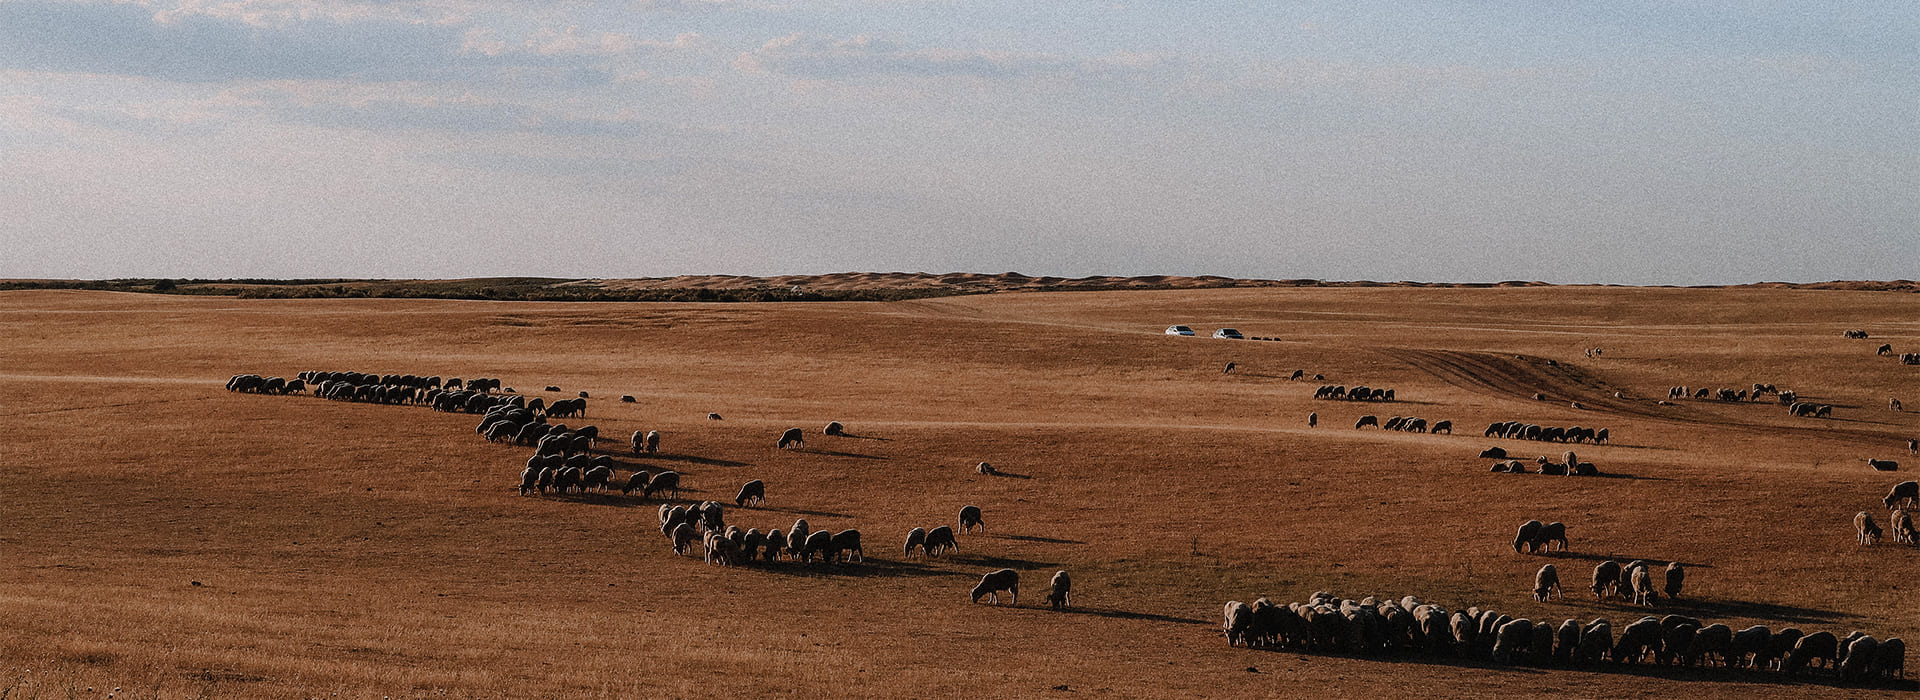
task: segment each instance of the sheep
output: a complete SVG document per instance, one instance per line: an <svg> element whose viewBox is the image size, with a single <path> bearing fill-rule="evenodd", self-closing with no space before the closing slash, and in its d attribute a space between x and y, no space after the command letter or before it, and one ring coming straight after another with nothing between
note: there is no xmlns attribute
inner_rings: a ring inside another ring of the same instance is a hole
<svg viewBox="0 0 1920 700"><path fill-rule="evenodd" d="M636 490L643 490L651 477L650 473L644 470L635 470L627 482L621 489L623 494L630 494Z"/></svg>
<svg viewBox="0 0 1920 700"><path fill-rule="evenodd" d="M1251 646L1251 638L1255 624L1255 613L1251 607L1240 601L1230 601L1224 605L1222 629L1230 647L1235 646ZM988 579L1000 573L1014 574L1017 582L1017 573L1004 569L999 572L988 574L974 590L974 602L978 602L984 588L989 585Z"/></svg>
<svg viewBox="0 0 1920 700"><path fill-rule="evenodd" d="M998 474L997 470L989 462L981 462L976 466L976 470L979 474L991 476Z"/></svg>
<svg viewBox="0 0 1920 700"><path fill-rule="evenodd" d="M771 562L778 562L780 558L780 553L787 549L787 534L777 528L766 534L766 553L762 557Z"/></svg>
<svg viewBox="0 0 1920 700"><path fill-rule="evenodd" d="M660 441L660 434L656 431L648 431L645 437L645 449L647 453L657 453Z"/></svg>
<svg viewBox="0 0 1920 700"><path fill-rule="evenodd" d="M912 558L915 552L916 548L920 548L924 557L927 533L924 528L916 527L909 531L906 538L903 555L903 559L908 559Z"/></svg>
<svg viewBox="0 0 1920 700"><path fill-rule="evenodd" d="M1566 526L1559 522L1551 522L1543 526L1536 536L1536 543L1547 551L1552 551L1551 544L1558 543L1560 551L1568 550L1569 541L1566 532Z"/></svg>
<svg viewBox="0 0 1920 700"><path fill-rule="evenodd" d="M796 520L788 532L789 552L797 557L802 553L806 539L810 536L810 524L802 517Z"/></svg>
<svg viewBox="0 0 1920 700"><path fill-rule="evenodd" d="M1873 665L1874 672L1888 679L1904 679L1904 668L1905 644L1901 638L1894 637L1881 642L1878 647Z"/></svg>
<svg viewBox="0 0 1920 700"><path fill-rule="evenodd" d="M999 604L998 593L1003 590L1008 591L1011 596L1010 604L1017 605L1019 573L1011 569L1001 569L984 575L980 581L972 590L970 595L972 602L977 603L984 597L990 597L995 605ZM1244 642L1245 633L1252 622L1251 609L1243 603L1238 603L1240 610L1237 626L1238 633ZM1229 605L1228 619L1230 644L1234 640L1235 616L1232 610L1232 605Z"/></svg>
<svg viewBox="0 0 1920 700"><path fill-rule="evenodd" d="M536 490L542 470L542 468L531 465L525 467L521 473L521 482L519 488L520 495L525 496L530 492Z"/></svg>
<svg viewBox="0 0 1920 700"><path fill-rule="evenodd" d="M1664 580L1664 591L1668 598L1677 600L1683 587L1685 579L1685 570L1680 562L1670 562L1665 571Z"/></svg>
<svg viewBox="0 0 1920 700"><path fill-rule="evenodd" d="M1532 641L1533 622L1526 619L1514 619L1497 628L1492 654L1493 660L1497 663L1511 665L1514 660L1514 655L1530 645Z"/></svg>
<svg viewBox="0 0 1920 700"><path fill-rule="evenodd" d="M749 503L756 505L763 505L765 500L765 489L764 482L758 478L747 482L742 486L736 496L735 501L737 506L744 507Z"/></svg>
<svg viewBox="0 0 1920 700"><path fill-rule="evenodd" d="M832 535L829 559L836 555L841 557L848 563L861 563L865 560L861 543L861 533L856 529L846 529Z"/></svg>
<svg viewBox="0 0 1920 700"><path fill-rule="evenodd" d="M1355 428L1359 429L1369 425L1379 427L1379 420L1377 416L1373 415L1363 415L1356 421Z"/></svg>
<svg viewBox="0 0 1920 700"><path fill-rule="evenodd" d="M1677 661L1684 661L1687 657L1696 633L1702 626L1699 621L1678 616L1669 616L1661 621L1663 630L1662 647L1656 654L1656 662L1662 665L1669 665Z"/></svg>
<svg viewBox="0 0 1920 700"><path fill-rule="evenodd" d="M1781 670L1789 676L1795 675L1799 670L1805 668L1815 659L1820 660L1822 668L1831 669L1838 657L1838 640L1831 632L1819 631L1799 638L1782 663Z"/></svg>
<svg viewBox="0 0 1920 700"><path fill-rule="evenodd" d="M1877 525L1868 512L1860 511L1854 518L1858 544L1868 546L1876 544L1883 534L1882 529Z"/></svg>
<svg viewBox="0 0 1920 700"><path fill-rule="evenodd" d="M752 528L745 533L741 552L743 561L750 563L756 559L759 549L767 545L768 536L762 533L756 528Z"/></svg>
<svg viewBox="0 0 1920 700"><path fill-rule="evenodd" d="M1920 481L1905 481L1897 484L1892 488L1887 496L1883 498L1883 502L1889 510L1920 504Z"/></svg>
<svg viewBox="0 0 1920 700"><path fill-rule="evenodd" d="M1891 514L1889 527L1893 530L1893 539L1896 544L1920 544L1920 540L1916 540L1916 532L1910 512L1905 510L1896 510Z"/></svg>
<svg viewBox="0 0 1920 700"><path fill-rule="evenodd" d="M1484 459L1490 459L1500 460L1508 458L1508 453L1502 448L1497 446L1488 448L1479 453L1478 457Z"/></svg>
<svg viewBox="0 0 1920 700"><path fill-rule="evenodd" d="M804 441L801 429L797 428L789 428L783 432L778 441L777 445L778 449L787 449L804 447Z"/></svg>
<svg viewBox="0 0 1920 700"><path fill-rule="evenodd" d="M815 556L820 556L826 561L831 561L836 554L833 539L833 533L826 530L819 530L811 533L806 537L801 547L799 554L801 561L810 563Z"/></svg>
<svg viewBox="0 0 1920 700"><path fill-rule="evenodd" d="M1856 682L1865 680L1877 659L1879 641L1870 636L1863 635L1851 641L1846 647L1844 656L1840 663L1839 674L1842 680Z"/></svg>
<svg viewBox="0 0 1920 700"><path fill-rule="evenodd" d="M1054 575L1051 581L1052 588L1048 598L1048 602L1053 610L1062 610L1070 604L1071 581L1067 571L1061 570Z"/></svg>
<svg viewBox="0 0 1920 700"><path fill-rule="evenodd" d="M1763 654L1772 636L1770 629L1763 625L1756 625L1733 633L1726 648L1723 658L1728 666L1755 667L1754 659Z"/></svg>
<svg viewBox="0 0 1920 700"><path fill-rule="evenodd" d="M1621 568L1620 564L1611 560L1605 560L1595 566L1592 575L1591 590L1597 599L1604 599L1609 592L1618 593Z"/></svg>
<svg viewBox="0 0 1920 700"><path fill-rule="evenodd" d="M1657 602L1657 595L1653 588L1651 574L1646 566L1632 568L1631 576L1633 595L1633 604L1651 607Z"/></svg>
<svg viewBox="0 0 1920 700"><path fill-rule="evenodd" d="M1555 634L1555 641L1553 652L1553 660L1562 664L1571 663L1574 659L1574 653L1579 644L1582 634L1582 627L1579 622L1573 619L1565 619Z"/></svg>
<svg viewBox="0 0 1920 700"><path fill-rule="evenodd" d="M1645 617L1623 629L1611 653L1612 660L1617 663L1636 663L1642 660L1649 651L1656 652L1661 651L1664 630L1657 619L1650 617Z"/></svg>
<svg viewBox="0 0 1920 700"><path fill-rule="evenodd" d="M923 549L928 556L938 556L948 551L957 551L958 547L954 532L951 528L943 525L935 528L927 532Z"/></svg>
<svg viewBox="0 0 1920 700"><path fill-rule="evenodd" d="M845 436L845 431L844 427L839 421L832 421L825 426L822 431L824 435L833 436Z"/></svg>
<svg viewBox="0 0 1920 700"><path fill-rule="evenodd" d="M1538 601L1544 602L1553 596L1560 594L1560 585L1556 567L1552 564L1546 564L1537 572L1534 590L1534 598Z"/></svg>
<svg viewBox="0 0 1920 700"><path fill-rule="evenodd" d="M711 412L707 414L707 420L722 420L721 414Z"/></svg>
<svg viewBox="0 0 1920 700"><path fill-rule="evenodd" d="M712 501L703 501L698 508L700 526L709 531L720 530L725 527L723 508L720 504Z"/></svg>
<svg viewBox="0 0 1920 700"><path fill-rule="evenodd" d="M1865 460L1869 467L1877 471L1897 471L1899 465L1897 461L1893 460L1883 460L1868 458Z"/></svg>
<svg viewBox="0 0 1920 700"><path fill-rule="evenodd" d="M1889 409L1896 412L1902 412L1903 408L1902 403L1896 398L1889 398Z"/></svg>
<svg viewBox="0 0 1920 700"><path fill-rule="evenodd" d="M957 532L964 533L969 533L973 527L978 527L980 532L984 533L984 522L980 507L973 505L966 505L959 511Z"/></svg>
<svg viewBox="0 0 1920 700"><path fill-rule="evenodd" d="M1909 439L1907 442L1907 448L1909 451L1910 455L1920 455L1920 439Z"/></svg>
<svg viewBox="0 0 1920 700"><path fill-rule="evenodd" d="M1533 626L1531 644L1528 649L1530 660L1539 665L1549 664L1553 659L1553 652L1556 636L1556 632L1553 626L1547 621L1543 620Z"/></svg>
<svg viewBox="0 0 1920 700"><path fill-rule="evenodd" d="M1788 627L1774 633L1760 652L1756 653L1753 662L1754 668L1777 669L1784 667L1785 658L1805 634L1797 628Z"/></svg>
<svg viewBox="0 0 1920 700"><path fill-rule="evenodd" d="M600 492L606 492L613 476L613 471L610 467L596 465L585 471L582 484L583 488L590 491L596 489Z"/></svg>
<svg viewBox="0 0 1920 700"><path fill-rule="evenodd" d="M674 553L683 555L687 554L697 536L694 527L690 524L683 522L677 525L671 532L672 545Z"/></svg>
<svg viewBox="0 0 1920 700"><path fill-rule="evenodd" d="M1539 520L1529 520L1521 525L1513 541L1513 548L1516 553L1520 553L1523 546L1527 547L1530 554L1538 551L1537 537L1543 525Z"/></svg>
<svg viewBox="0 0 1920 700"><path fill-rule="evenodd" d="M643 498L651 498L655 492L671 492L673 498L679 498L680 480L680 473L669 470L653 474L649 479L643 490Z"/></svg>
<svg viewBox="0 0 1920 700"><path fill-rule="evenodd" d="M646 436L646 432L637 430L632 433L630 444L633 455L639 455L645 452Z"/></svg>
<svg viewBox="0 0 1920 700"><path fill-rule="evenodd" d="M1310 412L1308 419L1308 423L1309 427L1313 427L1317 426L1318 417L1316 412Z"/></svg>
<svg viewBox="0 0 1920 700"><path fill-rule="evenodd" d="M1894 354L1893 349L1890 343L1879 345L1876 351L1876 355L1881 356L1890 356Z"/></svg>
<svg viewBox="0 0 1920 700"><path fill-rule="evenodd" d="M619 399L620 402L625 403L636 403L637 399L632 395L622 395Z"/></svg>
<svg viewBox="0 0 1920 700"><path fill-rule="evenodd" d="M1682 661L1684 666L1691 667L1709 655L1715 656L1722 667L1727 666L1733 631L1727 625L1717 623L1696 629Z"/></svg>
<svg viewBox="0 0 1920 700"><path fill-rule="evenodd" d="M1610 622L1603 618L1597 618L1581 629L1579 639L1572 652L1571 661L1584 664L1596 663L1608 654L1613 645L1612 640L1612 628Z"/></svg>

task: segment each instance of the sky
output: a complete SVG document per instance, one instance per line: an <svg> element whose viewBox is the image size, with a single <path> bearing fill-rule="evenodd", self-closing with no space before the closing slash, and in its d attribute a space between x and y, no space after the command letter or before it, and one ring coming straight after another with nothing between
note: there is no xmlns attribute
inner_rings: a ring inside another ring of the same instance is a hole
<svg viewBox="0 0 1920 700"><path fill-rule="evenodd" d="M1920 278L1920 4L1909 2L1100 2L1012 0L516 0L0 0L0 278L455 278L510 275L594 278L859 272L1019 272L1032 275L1219 275L1244 278L1462 282L1700 284Z"/></svg>

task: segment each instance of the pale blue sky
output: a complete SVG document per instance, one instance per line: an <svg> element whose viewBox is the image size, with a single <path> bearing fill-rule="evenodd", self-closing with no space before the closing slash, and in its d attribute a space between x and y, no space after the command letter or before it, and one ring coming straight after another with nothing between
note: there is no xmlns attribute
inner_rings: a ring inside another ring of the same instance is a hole
<svg viewBox="0 0 1920 700"><path fill-rule="evenodd" d="M420 0L216 0L124 2L0 1L0 277L616 277L881 271L1219 275L1270 278L1690 284L1920 277L1920 8L1912 3L1322 3L639 0L624 2Z"/></svg>

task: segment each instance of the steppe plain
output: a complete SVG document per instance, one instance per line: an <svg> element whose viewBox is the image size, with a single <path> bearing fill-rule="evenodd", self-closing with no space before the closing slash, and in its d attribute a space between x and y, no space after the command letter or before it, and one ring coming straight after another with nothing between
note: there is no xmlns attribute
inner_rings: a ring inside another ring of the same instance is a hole
<svg viewBox="0 0 1920 700"><path fill-rule="evenodd" d="M1740 627L1755 623L1919 639L1920 549L1856 545L1850 518L1865 509L1885 523L1880 497L1920 462L1905 453L1920 418L1888 409L1889 397L1920 408L1920 369L1873 353L1880 343L1920 352L1920 297L1913 293L1779 288L1575 288L1286 288L1008 293L889 302L756 304L550 303L387 299L268 300L48 290L0 292L0 696L14 697L228 697L1087 697L1877 696L1913 690L1724 670L1514 668L1418 656L1371 658L1229 649L1218 627L1225 600L1414 595L1459 610L1472 604L1534 619L1638 619L1645 610L1585 594L1587 572L1601 558L1683 561L1692 568L1684 599L1656 608ZM741 527L859 528L868 538L865 564L721 567L673 554L657 529L657 502L615 495L521 496L513 486L530 449L483 441L470 414L224 391L230 374L292 375L307 369L497 378L526 396L592 394L587 422L609 435L660 430L661 454L617 461L685 473L691 499L727 500L749 478L768 483L766 506L727 510ZM1490 474L1478 451L1499 444L1523 459L1568 447L1480 437L1490 421L1609 427L1611 444L1573 447L1607 478ZM1769 382L1835 407L1833 419L1793 418L1774 402L1660 401L1669 386L1742 387ZM964 504L982 506L989 532L962 536L955 556L903 562L898 543L909 528L949 524ZM1533 557L1509 549L1515 525L1530 518L1568 523L1571 552ZM971 604L966 594L981 573L1004 566L1023 572L1018 606ZM1312 400L1317 382L1286 379L1297 368L1338 384L1395 388L1391 405ZM1454 421L1451 436L1353 429L1362 413ZM1074 608L1046 610L1043 583L1058 568L1074 572ZM1546 561L1562 569L1566 599L1535 603L1531 576ZM805 449L774 449L786 427L808 431ZM1275 341L1208 339L1221 326ZM1899 474L1868 470L1868 457L1902 461ZM1167 324L1192 325L1203 337L1167 337ZM835 419L853 436L819 435Z"/></svg>

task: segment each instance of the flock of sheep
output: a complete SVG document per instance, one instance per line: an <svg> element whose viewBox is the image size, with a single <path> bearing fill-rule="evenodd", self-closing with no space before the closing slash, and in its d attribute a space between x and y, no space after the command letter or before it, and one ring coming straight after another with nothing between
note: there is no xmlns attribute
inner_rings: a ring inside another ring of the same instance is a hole
<svg viewBox="0 0 1920 700"><path fill-rule="evenodd" d="M1543 455L1535 459L1540 474L1570 476L1597 476L1601 474L1595 465L1589 462L1579 461L1577 454L1572 451L1566 451L1558 461ZM1505 449L1497 446L1481 451L1479 458L1496 460L1490 468L1488 472L1499 473L1529 473L1525 462L1518 460L1510 460Z"/></svg>
<svg viewBox="0 0 1920 700"><path fill-rule="evenodd" d="M1714 665L1728 669L1777 670L1793 677L1817 664L1828 673L1850 682L1904 678L1905 643L1897 637L1881 641L1856 630L1843 638L1823 630L1809 634L1791 626L1777 631L1758 624L1739 631L1684 615L1645 616L1623 628L1616 638L1612 623L1601 617L1584 624L1569 618L1556 626L1474 607L1452 612L1409 595L1398 600L1338 599L1324 590L1303 603L1278 605L1260 597L1251 604L1231 600L1224 605L1222 629L1230 646L1364 655L1421 654L1487 661L1505 665L1592 667L1605 663L1692 667Z"/></svg>
<svg viewBox="0 0 1920 700"><path fill-rule="evenodd" d="M1372 388L1363 386L1358 386L1350 388L1338 385L1324 385L1317 388L1313 396L1316 400L1380 401L1390 402L1395 400L1395 393L1393 389Z"/></svg>
<svg viewBox="0 0 1920 700"><path fill-rule="evenodd" d="M1356 421L1355 428L1359 429L1370 425L1387 430L1420 433L1428 433L1437 434L1442 432L1451 434L1452 428L1452 422L1447 420L1436 421L1430 425L1426 418L1393 416L1383 423L1374 415L1363 415Z"/></svg>

